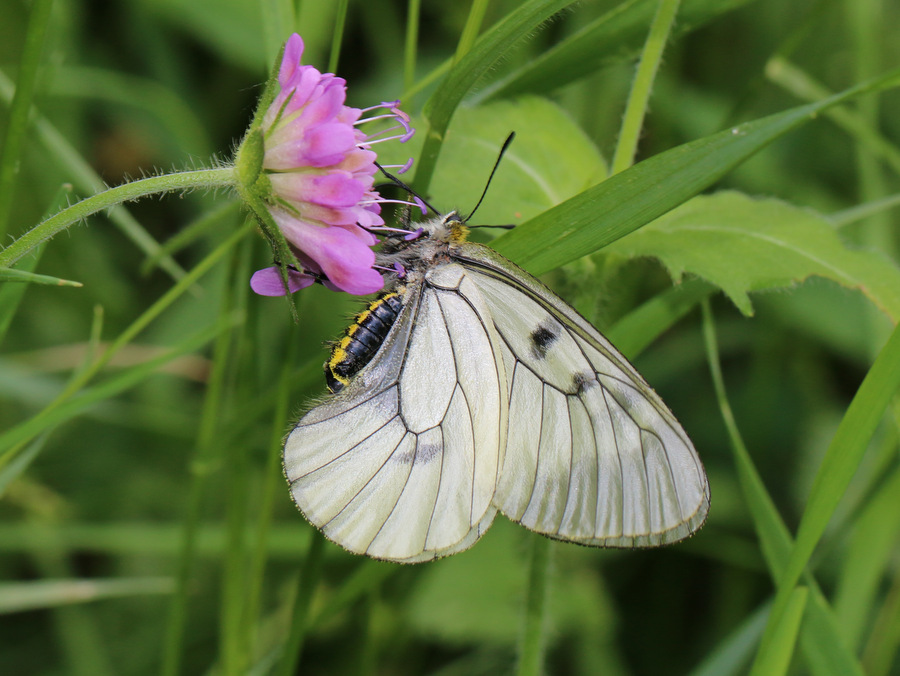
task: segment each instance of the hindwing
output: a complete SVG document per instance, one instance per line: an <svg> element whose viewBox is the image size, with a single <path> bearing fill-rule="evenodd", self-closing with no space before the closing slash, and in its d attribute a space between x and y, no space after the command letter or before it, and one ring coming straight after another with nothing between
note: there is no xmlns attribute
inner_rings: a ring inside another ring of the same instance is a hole
<svg viewBox="0 0 900 676"><path fill-rule="evenodd" d="M352 552L403 562L421 561L469 548L488 527L497 511L493 502L506 445L507 387L499 337L483 299L461 266L447 263L434 268L404 291L402 310L375 356L340 392L304 415L285 441L284 466L294 500L307 518L331 539Z"/></svg>
<svg viewBox="0 0 900 676"><path fill-rule="evenodd" d="M453 258L463 265L489 310L501 342L509 405L508 442L494 505L509 518L550 537L591 545L611 547L653 546L676 541L693 533L704 523L709 505L709 489L704 469L687 435L668 408L632 366L597 330L570 306L527 273L486 247L466 242L453 248Z"/></svg>

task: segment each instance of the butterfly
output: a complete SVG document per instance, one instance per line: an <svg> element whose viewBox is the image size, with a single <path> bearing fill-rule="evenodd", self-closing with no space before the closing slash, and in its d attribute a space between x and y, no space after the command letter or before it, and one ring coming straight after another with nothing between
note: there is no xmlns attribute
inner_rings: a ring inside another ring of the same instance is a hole
<svg viewBox="0 0 900 676"><path fill-rule="evenodd" d="M293 499L306 518L331 540L351 552L408 564L445 556L470 548L488 528L498 512L531 530L554 539L600 547L650 547L679 541L703 526L709 507L709 488L704 468L690 440L666 405L622 355L586 319L538 280L485 245L466 241L467 228L457 212L423 222L419 232L387 241L378 260L402 271L335 344L325 370L331 394L299 419L284 444L284 469Z"/></svg>

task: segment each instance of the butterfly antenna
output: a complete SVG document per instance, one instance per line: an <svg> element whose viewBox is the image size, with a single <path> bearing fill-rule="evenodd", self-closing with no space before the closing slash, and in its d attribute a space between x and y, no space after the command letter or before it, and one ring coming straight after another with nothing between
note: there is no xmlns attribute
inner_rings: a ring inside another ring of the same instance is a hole
<svg viewBox="0 0 900 676"><path fill-rule="evenodd" d="M515 136L515 132L511 132L504 142L500 150L496 161L490 174L480 198L473 209L467 217L461 219L464 223L471 219L474 214L480 206L484 199L491 182L505 153L513 140Z"/></svg>
<svg viewBox="0 0 900 676"><path fill-rule="evenodd" d="M442 214L413 189L411 186L389 172L381 165L376 160L374 163L385 177L393 183L418 199L437 216L442 216Z"/></svg>

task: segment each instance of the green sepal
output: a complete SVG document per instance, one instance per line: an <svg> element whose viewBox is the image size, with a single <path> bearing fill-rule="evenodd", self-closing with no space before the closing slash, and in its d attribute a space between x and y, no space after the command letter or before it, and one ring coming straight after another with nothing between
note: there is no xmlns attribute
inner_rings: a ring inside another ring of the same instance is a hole
<svg viewBox="0 0 900 676"><path fill-rule="evenodd" d="M245 136L235 155L235 165L242 192L253 190L259 195L257 183L263 175L262 171L265 152L263 133L260 128L251 128ZM260 195L264 200L266 195Z"/></svg>

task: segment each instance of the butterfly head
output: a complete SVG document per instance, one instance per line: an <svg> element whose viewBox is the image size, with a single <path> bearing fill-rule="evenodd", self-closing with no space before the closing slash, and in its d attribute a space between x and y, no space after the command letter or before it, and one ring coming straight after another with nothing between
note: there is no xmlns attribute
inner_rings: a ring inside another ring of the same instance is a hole
<svg viewBox="0 0 900 676"><path fill-rule="evenodd" d="M422 224L423 235L443 243L453 244L466 241L469 231L459 212L454 210L445 215L434 218Z"/></svg>

